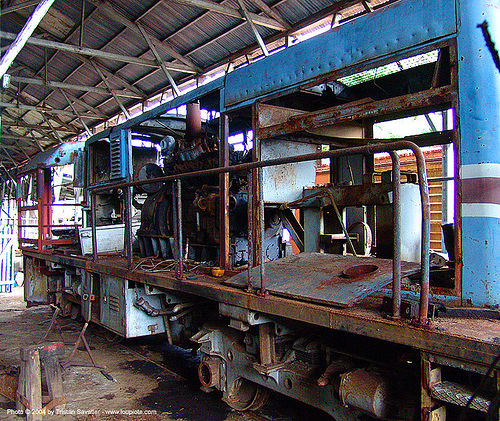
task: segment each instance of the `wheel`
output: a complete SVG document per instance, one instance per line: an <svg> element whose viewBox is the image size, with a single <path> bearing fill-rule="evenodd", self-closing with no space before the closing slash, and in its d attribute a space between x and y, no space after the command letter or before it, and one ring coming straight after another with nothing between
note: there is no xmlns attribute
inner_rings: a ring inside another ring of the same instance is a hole
<svg viewBox="0 0 500 421"><path fill-rule="evenodd" d="M263 407L268 401L270 394L268 389L244 379L240 378L234 382L230 392L227 397L223 398L223 399L230 407L239 411L253 410L257 410Z"/></svg>

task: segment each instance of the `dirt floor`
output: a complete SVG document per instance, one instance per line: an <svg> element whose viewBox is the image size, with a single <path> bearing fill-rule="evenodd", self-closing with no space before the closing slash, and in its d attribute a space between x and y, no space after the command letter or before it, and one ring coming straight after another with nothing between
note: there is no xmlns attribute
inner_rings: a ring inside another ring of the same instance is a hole
<svg viewBox="0 0 500 421"><path fill-rule="evenodd" d="M284 397L273 394L269 404L260 411L241 413L233 410L220 400L218 392L207 394L200 390L196 372L198 363L198 357L178 348L166 345L166 339L160 335L132 340L124 340L97 326L91 325L86 333L96 363L105 366L109 379L96 367L70 367L63 372L63 384L66 401L64 413L45 416L43 420L118 420L123 419L215 421L272 420L332 420L326 414ZM17 286L11 294L0 293L0 364L9 370L16 370L20 363L19 351L21 347L39 343L49 326L52 310L47 306L27 308L23 300L23 289ZM75 342L82 327L82 322L66 318L59 320L66 343ZM15 404L0 395L0 420L18 421L23 419L14 413ZM89 363L89 358L84 350L78 350L73 360ZM47 341L62 341L57 333L51 333ZM65 347L65 354L69 355L71 347L68 343Z"/></svg>

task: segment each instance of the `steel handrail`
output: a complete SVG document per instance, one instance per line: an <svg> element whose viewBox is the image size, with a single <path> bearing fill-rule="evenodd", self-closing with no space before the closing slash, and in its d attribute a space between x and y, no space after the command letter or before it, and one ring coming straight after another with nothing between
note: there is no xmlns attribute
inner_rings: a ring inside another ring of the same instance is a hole
<svg viewBox="0 0 500 421"><path fill-rule="evenodd" d="M428 321L428 311L430 283L430 200L425 158L420 147L413 142L405 140L401 140L390 143L376 144L370 144L315 153L240 164L225 167L221 167L176 174L149 179L115 183L104 186L90 186L86 188L92 197L97 193L112 190L144 185L157 182L164 182L180 180L195 177L245 171L272 166L294 163L362 154L389 153L399 150L411 150L416 158L419 188L422 208L421 274L422 273L419 309L419 323L424 326ZM395 287L398 291L396 298L400 297L401 285ZM393 167L395 162L393 158Z"/></svg>

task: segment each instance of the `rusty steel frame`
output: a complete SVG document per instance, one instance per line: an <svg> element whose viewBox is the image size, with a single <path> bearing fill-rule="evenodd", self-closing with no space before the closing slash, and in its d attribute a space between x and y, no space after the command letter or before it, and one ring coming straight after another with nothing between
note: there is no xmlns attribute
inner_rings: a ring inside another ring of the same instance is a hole
<svg viewBox="0 0 500 421"><path fill-rule="evenodd" d="M27 176L36 177L37 183L37 200L35 205L21 205L23 199L17 198L18 212L18 238L20 250L27 250L25 244L33 244L39 251L43 251L45 246L54 245L69 245L73 244L73 239L53 239L51 228L67 228L71 227L75 228L79 226L78 224L68 225L70 224L56 224L52 223L52 210L53 206L82 206L79 204L56 204L52 203L52 192L50 182L46 182L45 177L45 168L38 168L18 174L17 179L19 184L22 177ZM38 219L37 224L22 224L23 213L30 210L37 212ZM23 228L38 228L38 238L24 238L22 232Z"/></svg>
<svg viewBox="0 0 500 421"><path fill-rule="evenodd" d="M219 174L219 219L220 245L219 252L220 256L219 263L220 268L226 270L230 270L229 249L230 251L229 232L229 173ZM220 131L220 139L219 162L219 167L227 167L230 165L229 158L229 145L228 141L229 133L229 117L225 114L221 114Z"/></svg>
<svg viewBox="0 0 500 421"><path fill-rule="evenodd" d="M395 152L391 152L390 154L392 161L392 172L393 194L393 228L394 232L393 247L393 301L393 312L392 316L396 319L400 318L401 308L401 228L402 230L401 221L401 165L399 155Z"/></svg>
<svg viewBox="0 0 500 421"><path fill-rule="evenodd" d="M261 238L263 221L263 205L259 186L261 182L260 169L265 167L346 156L361 154L371 154L383 152L393 152L397 150L409 149L413 152L417 162L418 181L419 185L422 209L421 274L422 272L419 312L419 322L422 326L428 323L428 311L430 283L430 201L425 158L420 148L414 143L402 140L391 143L367 145L314 153L310 154L260 161L255 160L249 163L177 174L145 180L138 180L113 184L105 186L92 186L88 188L92 197L97 193L119 188L123 189L155 182L161 182L176 181L179 190L176 195L178 227L182 225L181 207L179 202L180 198L180 181L183 179L245 171L256 171L258 176L254 178L251 193L254 197L252 207L254 212L258 212L259 225L257 230L254 225L253 233L258 232L260 237L257 241L253 238L253 250L257 258L253 260L256 265L260 265L261 283L261 293L265 293L264 255L261 251L263 238ZM182 228L178 229L178 243L180 260L179 275L182 279ZM254 220L249 211L249 221ZM254 179L257 178L257 186Z"/></svg>
<svg viewBox="0 0 500 421"><path fill-rule="evenodd" d="M139 270L132 271L127 268L125 260L121 265L119 259L95 261L81 256L67 256L54 254L46 255L33 251L26 251L24 255L69 266L78 267L90 272L117 277L124 279L174 291L197 295L217 302L221 302L294 321L306 323L326 328L383 340L426 351L440 356L452 358L460 362L473 363L481 367L487 367L500 351L500 344L467 338L462 335L453 335L429 326L420 326L386 318L375 312L363 311L359 312L332 307L273 295L264 296L241 289L214 282L213 277L200 275L180 282L174 273L152 273Z"/></svg>

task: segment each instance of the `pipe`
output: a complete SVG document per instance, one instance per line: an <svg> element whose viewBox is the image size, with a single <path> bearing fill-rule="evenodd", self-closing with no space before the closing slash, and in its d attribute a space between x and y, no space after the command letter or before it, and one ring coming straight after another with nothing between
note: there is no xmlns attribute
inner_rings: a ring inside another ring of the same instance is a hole
<svg viewBox="0 0 500 421"><path fill-rule="evenodd" d="M186 105L187 110L186 121L186 137L185 135L186 140L191 140L196 139L200 137L202 133L202 129L200 107L200 102L193 102Z"/></svg>
<svg viewBox="0 0 500 421"><path fill-rule="evenodd" d="M393 232L394 230L393 246L393 318L398 319L400 318L401 301L401 192L401 181L400 160L398 155L395 151L390 153L392 161L393 203Z"/></svg>
<svg viewBox="0 0 500 421"><path fill-rule="evenodd" d="M47 13L55 0L41 0L33 12L24 25L22 29L11 44L6 52L2 57L0 61L0 79L5 74L10 66L22 49L38 25Z"/></svg>
<svg viewBox="0 0 500 421"><path fill-rule="evenodd" d="M182 202L181 193L182 195L181 186L181 180L177 178L176 183L177 188L174 187L176 196L177 218L177 230L178 252L178 264L179 270L178 274L180 279L183 280L183 243L182 220Z"/></svg>
<svg viewBox="0 0 500 421"><path fill-rule="evenodd" d="M253 248L254 250L253 241L253 198L254 200L253 193L252 184L253 182L252 171L249 171L247 176L248 194L248 203L247 207L248 221L248 271L247 286L247 290L252 291L251 278L251 270L254 265L253 256Z"/></svg>
<svg viewBox="0 0 500 421"><path fill-rule="evenodd" d="M264 161L258 161L228 166L230 167L219 167L183 173L175 174L154 178L147 180L136 180L129 182L116 183L111 186L90 186L87 190L98 191L106 191L112 188L120 188L128 185L135 186L156 182L172 181L178 179L192 178L227 173L246 171L253 169L301 162L310 161L362 154L371 154L396 150L410 149L414 152L421 149L416 144L410 141L401 140L396 142L380 144L371 144L360 146L313 153L309 154L277 158ZM425 182L427 185L427 177L425 177ZM421 150L419 154L423 157ZM417 157L417 167L419 160ZM426 189L428 192L428 185Z"/></svg>
<svg viewBox="0 0 500 421"><path fill-rule="evenodd" d="M220 384L220 364L217 358L211 357L203 359L198 368L198 375L200 382L203 386L207 388L214 387L218 387Z"/></svg>
<svg viewBox="0 0 500 421"><path fill-rule="evenodd" d="M127 259L128 266L129 270L132 266L133 260L133 254L132 245L133 241L132 222L131 194L131 187L124 188L125 212L126 215L125 220L125 247Z"/></svg>
<svg viewBox="0 0 500 421"><path fill-rule="evenodd" d="M265 268L264 269L265 262L266 251L265 242L265 220L264 209L263 186L263 178L262 169L258 169L258 174L259 201L259 226L261 247L260 248L260 264L259 268L260 278L261 293L266 295Z"/></svg>
<svg viewBox="0 0 500 421"><path fill-rule="evenodd" d="M415 145L415 148L411 148L416 158L417 164L418 178L422 207L422 234L421 257L421 270L422 274L419 311L419 325L426 325L428 322L428 310L429 302L430 280L430 226L431 216L429 191L427 179L425 158L420 148Z"/></svg>
<svg viewBox="0 0 500 421"><path fill-rule="evenodd" d="M91 223L92 239L92 243L93 261L97 260L98 251L97 242L97 235L96 224L97 220L96 213L96 195L91 192L90 196L91 214Z"/></svg>

